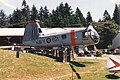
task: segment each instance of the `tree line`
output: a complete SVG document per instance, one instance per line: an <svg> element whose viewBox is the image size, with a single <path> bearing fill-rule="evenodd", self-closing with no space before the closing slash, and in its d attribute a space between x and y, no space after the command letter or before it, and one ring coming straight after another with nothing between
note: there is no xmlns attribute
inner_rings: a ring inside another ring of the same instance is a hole
<svg viewBox="0 0 120 80"><path fill-rule="evenodd" d="M43 22L44 23L40 26L43 27L53 28L60 27L75 27L74 25L78 25L76 27L81 27L85 26L90 23L94 24L92 25L98 27L95 27L99 33L101 39L99 44L97 46L100 48L106 48L110 45L112 44L112 40L115 36L117 33L119 29L120 21L120 5L117 5L116 3L115 7L112 18L107 10L104 11L102 19L98 19L100 20L98 22L94 22L91 14L89 10L87 13L87 17L85 18L82 13L78 6L74 12L71 7L68 3L60 3L60 5L55 8L57 9L53 9L51 13L49 11L47 7L48 6L43 7L41 6L38 11L34 4L31 10L30 10L29 6L25 0L23 0L22 4L22 8L20 9L17 8L17 9L13 11L13 13L8 16L7 17L4 11L5 10L0 10L0 26L1 28L8 27L14 27L18 28L25 27L25 25L23 24L17 25L19 24L13 25L16 23L21 23L30 21L39 20ZM12 26L10 25L13 24Z"/></svg>
<svg viewBox="0 0 120 80"><path fill-rule="evenodd" d="M48 11L47 6L43 7L41 6L39 10L38 11L36 7L35 6L34 4L32 8L30 11L29 5L25 2L27 1L23 0L22 4L22 8L20 9L17 8L17 9L13 11L13 13L8 16L7 17L3 10L0 10L0 27L5 27L5 25L18 23L31 21L38 20L42 21L44 25L44 27L61 27L73 24L79 24L80 28L82 26L84 26L89 23L94 22L91 15L90 11L87 12L87 17L85 18L82 13L80 9L77 6L75 13L71 8L71 7L68 3L62 4L64 3L60 3L60 5L56 7L55 11L54 8L50 14L49 9ZM114 14L113 12L113 16L112 18L106 9L104 13L103 14L103 18L98 20L100 21L98 22L112 21L119 25L120 25L120 6L116 4L115 7ZM22 25L23 26L18 26L18 25L16 26L11 26L14 27L25 27Z"/></svg>
<svg viewBox="0 0 120 80"><path fill-rule="evenodd" d="M30 21L39 20L43 22L45 28L46 27L61 27L73 24L78 24L79 22L79 26L83 26L87 23L89 23L93 22L92 17L90 12L87 13L87 17L85 18L82 13L80 9L77 7L75 12L75 14L71 8L71 7L68 3L62 4L64 3L60 3L60 5L55 8L57 9L51 11L53 12L50 13L47 7L48 6L42 7L42 5L38 11L36 7L34 6L36 5L33 5L31 11L29 7L29 5L25 2L27 1L23 0L22 4L22 8L20 9L17 8L17 9L13 11L13 13L8 16L7 17L3 10L0 10L0 27L5 27L5 25L18 23ZM18 26L11 26L14 27L25 27L22 25L23 26L16 25Z"/></svg>

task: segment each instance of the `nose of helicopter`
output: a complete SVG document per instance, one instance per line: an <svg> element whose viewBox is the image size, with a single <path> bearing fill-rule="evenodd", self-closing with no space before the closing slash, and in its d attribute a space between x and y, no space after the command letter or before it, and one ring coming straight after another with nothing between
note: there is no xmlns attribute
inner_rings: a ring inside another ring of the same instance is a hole
<svg viewBox="0 0 120 80"><path fill-rule="evenodd" d="M93 41L96 43L98 43L100 40L99 36L94 35L90 35L93 37Z"/></svg>
<svg viewBox="0 0 120 80"><path fill-rule="evenodd" d="M97 32L93 27L94 26L89 25L89 28L88 26L87 30L89 33L90 38L96 43L98 43L100 40L99 34Z"/></svg>

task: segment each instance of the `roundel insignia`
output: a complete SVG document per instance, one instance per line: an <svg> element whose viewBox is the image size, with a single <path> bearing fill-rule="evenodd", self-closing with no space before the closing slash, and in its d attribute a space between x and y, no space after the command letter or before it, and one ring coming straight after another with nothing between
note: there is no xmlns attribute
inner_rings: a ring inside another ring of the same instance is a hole
<svg viewBox="0 0 120 80"><path fill-rule="evenodd" d="M50 37L49 39L48 37L46 40L47 43L50 43L51 41Z"/></svg>

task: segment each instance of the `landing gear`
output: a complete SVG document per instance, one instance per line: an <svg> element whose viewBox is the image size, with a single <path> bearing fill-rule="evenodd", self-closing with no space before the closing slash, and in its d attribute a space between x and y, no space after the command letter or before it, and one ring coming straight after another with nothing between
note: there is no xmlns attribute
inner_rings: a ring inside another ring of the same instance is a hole
<svg viewBox="0 0 120 80"><path fill-rule="evenodd" d="M65 48L63 52L63 62L69 62L74 60L75 58L75 52L73 47L68 47L70 48Z"/></svg>

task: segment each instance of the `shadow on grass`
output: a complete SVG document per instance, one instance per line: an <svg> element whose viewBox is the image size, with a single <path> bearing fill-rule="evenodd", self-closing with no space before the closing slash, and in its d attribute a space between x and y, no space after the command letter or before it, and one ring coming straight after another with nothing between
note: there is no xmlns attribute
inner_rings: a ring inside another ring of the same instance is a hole
<svg viewBox="0 0 120 80"><path fill-rule="evenodd" d="M98 62L82 62L80 63L87 64L93 64Z"/></svg>
<svg viewBox="0 0 120 80"><path fill-rule="evenodd" d="M75 65L77 67L85 67L85 65L83 64L79 64L81 63L74 61L69 62L73 65Z"/></svg>
<svg viewBox="0 0 120 80"><path fill-rule="evenodd" d="M64 62L58 57L46 54L42 55L44 54L37 54L39 55L48 57L53 59L58 62Z"/></svg>
<svg viewBox="0 0 120 80"><path fill-rule="evenodd" d="M72 70L76 75L78 79L82 79L81 78L78 72L74 69L73 65L69 64Z"/></svg>
<svg viewBox="0 0 120 80"><path fill-rule="evenodd" d="M106 78L111 79L120 79L120 77L116 75L112 74L109 74L105 76Z"/></svg>

